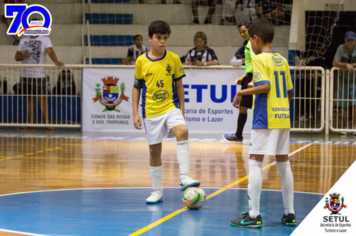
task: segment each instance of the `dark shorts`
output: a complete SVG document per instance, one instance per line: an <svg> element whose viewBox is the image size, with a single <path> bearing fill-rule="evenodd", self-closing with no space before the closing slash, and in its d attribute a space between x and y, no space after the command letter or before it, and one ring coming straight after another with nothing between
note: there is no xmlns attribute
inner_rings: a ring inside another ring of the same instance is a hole
<svg viewBox="0 0 356 236"><path fill-rule="evenodd" d="M44 78L30 78L20 77L20 93L26 95L42 95L46 94L46 79Z"/></svg>
<svg viewBox="0 0 356 236"><path fill-rule="evenodd" d="M250 109L252 108L253 100L253 95L245 95L243 96L241 101L240 106L245 107ZM248 73L243 80L241 86L241 90L247 89L248 87L248 83L250 83L251 82L253 77L253 73Z"/></svg>

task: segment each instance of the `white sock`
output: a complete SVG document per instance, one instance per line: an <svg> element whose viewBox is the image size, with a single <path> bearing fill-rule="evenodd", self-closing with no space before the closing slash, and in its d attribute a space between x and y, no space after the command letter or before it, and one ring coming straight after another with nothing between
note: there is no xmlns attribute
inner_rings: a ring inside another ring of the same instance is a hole
<svg viewBox="0 0 356 236"><path fill-rule="evenodd" d="M180 174L180 178L184 177L185 176L189 176L190 172L190 159L189 144L188 140L185 141L177 142L177 160L179 164Z"/></svg>
<svg viewBox="0 0 356 236"><path fill-rule="evenodd" d="M294 207L294 182L293 175L291 170L290 163L289 161L285 162L276 162L277 167L281 175L282 181L282 192L284 208L285 208L284 214L287 215L290 213L295 214Z"/></svg>
<svg viewBox="0 0 356 236"><path fill-rule="evenodd" d="M259 214L260 216L260 198L262 187L262 162L249 159L249 180L248 189L249 203L249 207L250 209L249 214L251 218L256 218Z"/></svg>
<svg viewBox="0 0 356 236"><path fill-rule="evenodd" d="M163 193L162 180L162 166L160 166L154 167L150 166L150 172L153 188L153 190L156 190L161 192L162 193Z"/></svg>

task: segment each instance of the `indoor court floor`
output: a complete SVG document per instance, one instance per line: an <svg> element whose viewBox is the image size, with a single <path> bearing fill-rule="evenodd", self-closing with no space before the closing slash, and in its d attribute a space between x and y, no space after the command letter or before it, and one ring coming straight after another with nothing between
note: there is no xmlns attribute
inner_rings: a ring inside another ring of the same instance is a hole
<svg viewBox="0 0 356 236"><path fill-rule="evenodd" d="M178 164L176 160L176 144L172 138L163 142L163 172L164 202L153 205L147 205L144 200L150 195L151 187L148 152L148 146L143 133L133 135L123 133L119 134L83 133L78 130L59 129L54 132L41 130L30 131L2 128L0 132L0 235L155 235L205 235L240 235L267 236L290 235L295 228L280 224L283 211L281 188L281 179L273 157L265 157L263 167L263 189L261 199L261 213L264 226L260 229L249 229L230 226L229 221L248 211L247 187L248 183L248 156L249 142L246 136L243 144L233 144L223 141L220 135L191 135L190 145L191 157L191 176L200 181L208 200L200 210L187 210L181 200L182 192L178 189L179 173ZM300 223L356 159L356 137L351 135L341 136L337 134L331 135L326 140L324 135L304 134L292 134L290 148L290 159L295 182L295 201L296 219Z"/></svg>

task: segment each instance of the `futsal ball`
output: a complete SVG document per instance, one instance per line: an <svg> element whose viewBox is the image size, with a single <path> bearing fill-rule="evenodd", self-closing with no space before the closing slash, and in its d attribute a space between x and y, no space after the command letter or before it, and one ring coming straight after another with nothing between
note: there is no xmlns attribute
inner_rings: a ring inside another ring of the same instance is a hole
<svg viewBox="0 0 356 236"><path fill-rule="evenodd" d="M185 190L182 197L183 202L186 207L190 209L197 209L201 208L204 204L206 200L206 195L203 189L198 187L190 187Z"/></svg>

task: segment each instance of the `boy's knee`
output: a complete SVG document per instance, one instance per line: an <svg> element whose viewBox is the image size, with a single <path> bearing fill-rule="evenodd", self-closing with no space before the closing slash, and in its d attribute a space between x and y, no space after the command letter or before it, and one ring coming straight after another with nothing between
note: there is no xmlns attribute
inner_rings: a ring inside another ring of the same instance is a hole
<svg viewBox="0 0 356 236"><path fill-rule="evenodd" d="M155 156L160 153L161 149L160 150L160 146L156 145L151 145L149 148L151 156Z"/></svg>
<svg viewBox="0 0 356 236"><path fill-rule="evenodd" d="M176 135L178 137L187 137L188 135L188 128L185 126L183 126L179 128Z"/></svg>

